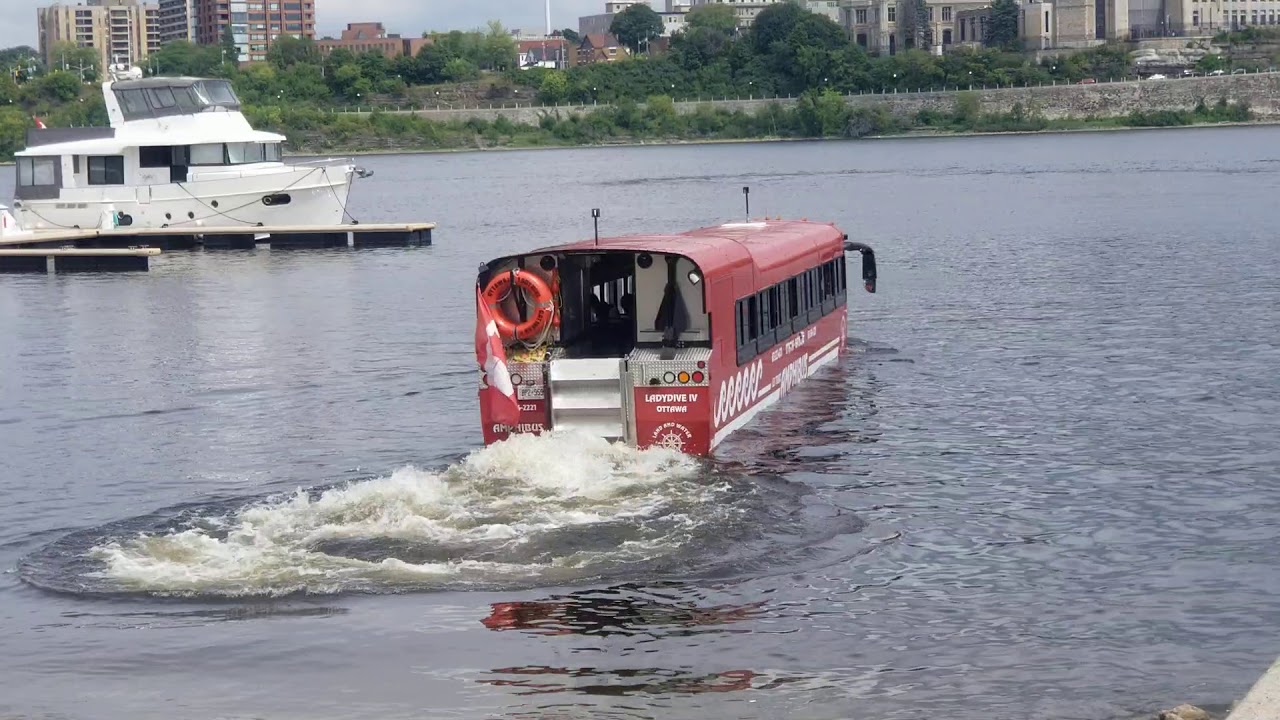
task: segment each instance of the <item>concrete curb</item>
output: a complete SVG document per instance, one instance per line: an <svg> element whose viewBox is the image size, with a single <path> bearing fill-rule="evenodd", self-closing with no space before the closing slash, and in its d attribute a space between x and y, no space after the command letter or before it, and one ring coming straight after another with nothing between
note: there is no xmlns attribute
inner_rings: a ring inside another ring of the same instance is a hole
<svg viewBox="0 0 1280 720"><path fill-rule="evenodd" d="M1227 720L1277 720L1280 716L1280 660L1276 660L1256 682L1244 698L1228 715Z"/></svg>

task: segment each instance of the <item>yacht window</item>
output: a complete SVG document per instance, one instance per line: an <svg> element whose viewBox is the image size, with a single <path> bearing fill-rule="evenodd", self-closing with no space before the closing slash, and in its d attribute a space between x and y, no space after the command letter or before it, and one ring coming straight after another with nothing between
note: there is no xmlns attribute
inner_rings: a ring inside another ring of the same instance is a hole
<svg viewBox="0 0 1280 720"><path fill-rule="evenodd" d="M204 81L203 84L212 102L219 105L237 105L238 101L230 85L227 81Z"/></svg>
<svg viewBox="0 0 1280 720"><path fill-rule="evenodd" d="M215 166L225 164L224 155L224 146L221 144L201 144L190 146L190 164L198 166Z"/></svg>
<svg viewBox="0 0 1280 720"><path fill-rule="evenodd" d="M125 112L130 117L148 116L150 112L146 99L144 91L139 89L118 91L118 94Z"/></svg>
<svg viewBox="0 0 1280 720"><path fill-rule="evenodd" d="M282 159L282 147L280 143L269 143L265 145L265 161L270 162L280 162Z"/></svg>
<svg viewBox="0 0 1280 720"><path fill-rule="evenodd" d="M175 107L176 101L172 89L168 87L157 87L148 90L148 96L152 106L157 109L165 109Z"/></svg>
<svg viewBox="0 0 1280 720"><path fill-rule="evenodd" d="M88 159L89 185L124 185L124 160L122 156L90 156Z"/></svg>
<svg viewBox="0 0 1280 720"><path fill-rule="evenodd" d="M235 165L241 164L258 163L264 161L264 148L262 144L256 143L230 143L226 145L228 164Z"/></svg>
<svg viewBox="0 0 1280 720"><path fill-rule="evenodd" d="M56 186L56 166L57 158L49 157L35 157L33 158L19 158L17 164L19 186L25 187L38 186Z"/></svg>
<svg viewBox="0 0 1280 720"><path fill-rule="evenodd" d="M203 105L197 100L193 94L193 88L175 88L173 92L178 106L182 110L186 112L198 112Z"/></svg>
<svg viewBox="0 0 1280 720"><path fill-rule="evenodd" d="M139 150L139 164L141 168L158 168L169 167L173 164L173 149L170 147L141 147Z"/></svg>

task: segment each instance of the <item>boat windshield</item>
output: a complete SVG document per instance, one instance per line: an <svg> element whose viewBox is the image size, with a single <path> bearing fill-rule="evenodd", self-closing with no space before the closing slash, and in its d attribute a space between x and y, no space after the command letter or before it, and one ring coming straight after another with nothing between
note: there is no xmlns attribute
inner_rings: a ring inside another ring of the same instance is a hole
<svg viewBox="0 0 1280 720"><path fill-rule="evenodd" d="M221 109L226 110L239 110L240 104L229 81L216 79L174 78L151 78L143 80L120 82L115 83L112 88L126 121L182 114L193 114Z"/></svg>

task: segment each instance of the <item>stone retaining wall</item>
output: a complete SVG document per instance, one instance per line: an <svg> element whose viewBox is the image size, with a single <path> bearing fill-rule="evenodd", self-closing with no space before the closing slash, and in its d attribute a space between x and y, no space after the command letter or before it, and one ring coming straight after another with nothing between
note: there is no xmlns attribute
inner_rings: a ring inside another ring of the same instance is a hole
<svg viewBox="0 0 1280 720"><path fill-rule="evenodd" d="M1232 104L1247 102L1259 119L1280 118L1280 73L1253 74L1105 83L973 90L984 113L1009 113L1019 104L1026 113L1037 112L1049 119L1123 116L1135 111L1191 110L1202 100L1209 106L1223 99ZM504 117L516 124L537 124L544 115L564 117L586 114L606 106L585 105L556 107L538 106L495 108L406 110L389 112L410 113L435 121L463 120L478 118L491 121ZM959 92L935 92L873 94L848 96L847 101L854 107L887 106L894 114L911 115L925 109L948 111L954 108ZM677 112L690 115L703 105L729 111L740 110L753 113L773 103L790 106L796 99L757 99L675 103Z"/></svg>

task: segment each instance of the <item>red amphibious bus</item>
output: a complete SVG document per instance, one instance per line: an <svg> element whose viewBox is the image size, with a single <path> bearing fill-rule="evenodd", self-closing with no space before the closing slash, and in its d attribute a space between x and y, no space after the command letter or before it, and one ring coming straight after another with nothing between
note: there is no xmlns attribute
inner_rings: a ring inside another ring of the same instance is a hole
<svg viewBox="0 0 1280 720"><path fill-rule="evenodd" d="M846 252L861 252L864 289L875 293L876 269L873 249L851 241L833 224L799 221L757 221L724 224L676 235L640 235L572 243L501 258L481 266L477 290L482 325L491 317L503 346L506 367L519 412L517 422L499 422L483 400L480 411L486 445L519 434L572 428L639 447L661 446L696 455L709 454L727 437L820 368L837 360L847 347Z"/></svg>

